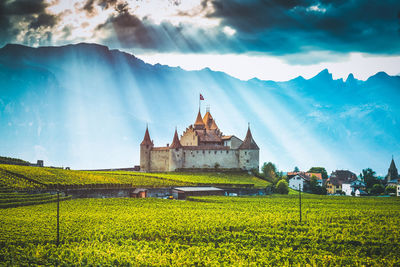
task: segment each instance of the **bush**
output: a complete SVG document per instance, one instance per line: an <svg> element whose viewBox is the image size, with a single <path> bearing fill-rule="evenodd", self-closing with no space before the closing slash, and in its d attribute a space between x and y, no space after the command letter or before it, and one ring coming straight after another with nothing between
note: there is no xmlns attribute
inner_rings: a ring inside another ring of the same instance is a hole
<svg viewBox="0 0 400 267"><path fill-rule="evenodd" d="M289 193L289 189L288 184L285 180L282 179L281 181L280 179L276 185L276 192L280 194L287 194Z"/></svg>
<svg viewBox="0 0 400 267"><path fill-rule="evenodd" d="M386 194L395 193L396 193L396 187L394 186L387 186L385 190Z"/></svg>
<svg viewBox="0 0 400 267"><path fill-rule="evenodd" d="M383 186L384 185L379 184L375 184L372 186L371 193L373 194L377 194L375 195L383 193L385 190Z"/></svg>

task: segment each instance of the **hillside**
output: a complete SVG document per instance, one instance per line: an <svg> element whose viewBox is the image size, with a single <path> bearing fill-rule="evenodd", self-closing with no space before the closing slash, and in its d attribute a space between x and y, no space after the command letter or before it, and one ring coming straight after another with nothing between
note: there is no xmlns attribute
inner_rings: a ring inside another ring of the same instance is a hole
<svg viewBox="0 0 400 267"><path fill-rule="evenodd" d="M124 172L118 171L114 172L84 171L66 170L62 169L8 165L0 164L0 187L21 190L49 189L94 188L125 188L140 187L155 188L179 186L214 185L214 186L264 188L271 184L246 173L183 173L152 173Z"/></svg>
<svg viewBox="0 0 400 267"><path fill-rule="evenodd" d="M365 81L358 80L351 74L346 81L333 79L328 70L324 70L314 77L307 80L301 77L285 82L263 81L256 79L242 81L223 73L210 70L188 71L167 66L146 64L135 56L95 44L79 44L59 47L48 47L32 48L19 45L8 45L0 49L0 132L1 137L0 150L4 155L28 159L33 162L40 158L50 165L69 166L75 169L113 168L137 165L139 161L139 147L147 122L156 147L171 143L175 127L181 132L194 122L198 107L199 91L204 95L203 113L205 105L210 105L212 114L223 133L228 135L233 134L243 139L249 122L255 139L260 148L260 163L271 161L277 164L279 169L292 170L296 165L301 169L308 169L313 166L325 166L329 171L337 169L349 169L357 173L363 168L370 167L382 175L386 173L392 153L396 158L400 147L400 133L397 129L400 121L400 77L380 72Z"/></svg>

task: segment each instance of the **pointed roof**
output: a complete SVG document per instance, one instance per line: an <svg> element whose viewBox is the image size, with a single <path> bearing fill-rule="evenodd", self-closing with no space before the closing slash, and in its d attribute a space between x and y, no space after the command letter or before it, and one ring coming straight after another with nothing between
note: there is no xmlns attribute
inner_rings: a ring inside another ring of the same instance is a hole
<svg viewBox="0 0 400 267"><path fill-rule="evenodd" d="M208 110L203 118L203 122L205 125L206 130L210 130L211 129L215 130L219 128L217 126L215 122L215 121L209 111Z"/></svg>
<svg viewBox="0 0 400 267"><path fill-rule="evenodd" d="M200 108L196 119L196 120L194 124L195 128L204 128L205 125L202 119L201 113L200 112Z"/></svg>
<svg viewBox="0 0 400 267"><path fill-rule="evenodd" d="M397 170L393 157L392 156L392 160L389 168L389 172L391 170Z"/></svg>
<svg viewBox="0 0 400 267"><path fill-rule="evenodd" d="M248 149L259 150L259 148L257 144L256 143L253 138L250 130L250 126L249 125L248 130L246 136L243 142L240 146L239 149Z"/></svg>
<svg viewBox="0 0 400 267"><path fill-rule="evenodd" d="M175 129L175 132L172 144L168 147L171 149L175 149L173 148L177 149L182 147L182 146L179 140L177 132L177 129Z"/></svg>
<svg viewBox="0 0 400 267"><path fill-rule="evenodd" d="M398 170L397 169L392 155L392 160L390 166L388 170L387 180L395 180L399 178Z"/></svg>
<svg viewBox="0 0 400 267"><path fill-rule="evenodd" d="M140 145L153 145L152 141L151 141L148 129L148 126L146 126L146 130L145 133L144 138Z"/></svg>

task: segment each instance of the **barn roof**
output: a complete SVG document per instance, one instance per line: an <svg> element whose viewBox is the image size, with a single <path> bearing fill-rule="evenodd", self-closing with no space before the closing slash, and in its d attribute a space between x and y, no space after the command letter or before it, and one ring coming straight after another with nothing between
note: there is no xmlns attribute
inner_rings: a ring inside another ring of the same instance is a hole
<svg viewBox="0 0 400 267"><path fill-rule="evenodd" d="M210 191L223 191L222 189L214 187L175 187L174 190L186 192L193 192Z"/></svg>

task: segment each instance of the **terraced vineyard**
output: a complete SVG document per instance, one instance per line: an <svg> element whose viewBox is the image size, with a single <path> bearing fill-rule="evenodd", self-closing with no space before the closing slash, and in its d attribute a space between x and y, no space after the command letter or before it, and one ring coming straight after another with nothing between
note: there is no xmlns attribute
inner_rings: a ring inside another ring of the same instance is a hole
<svg viewBox="0 0 400 267"><path fill-rule="evenodd" d="M0 259L3 265L88 266L160 266L205 265L246 266L250 265L271 266L400 266L400 200L396 198L359 198L304 195L303 202L303 222L299 224L297 196L292 195L282 196L273 195L265 197L209 197L195 198L201 201L185 201L154 199L78 199L61 203L61 246L55 247L56 207L54 203L41 205L0 210Z"/></svg>
<svg viewBox="0 0 400 267"><path fill-rule="evenodd" d="M15 207L32 205L41 204L52 202L56 202L57 200L57 195L52 195L48 193L37 194L19 193L14 193L9 192L5 193L0 193L0 208L8 208ZM61 195L60 200L61 201L71 199L70 195L69 197L62 196Z"/></svg>
<svg viewBox="0 0 400 267"><path fill-rule="evenodd" d="M109 186L124 187L128 186L135 187L165 187L178 186L201 185L226 185L234 187L254 187L263 188L267 187L269 183L246 173L151 173L129 172L120 172L80 171L51 168L35 167L0 164L0 184L18 189L49 188L66 188L72 186L78 186L82 188L91 188L98 185L106 187Z"/></svg>

